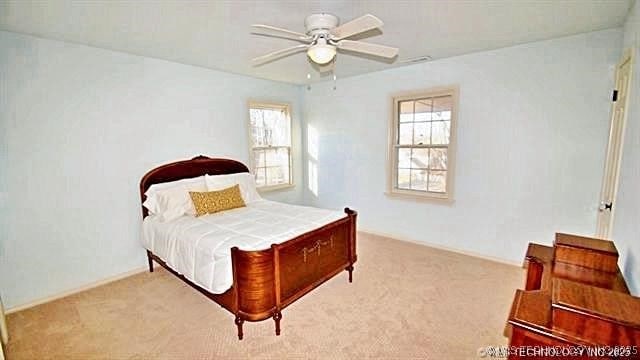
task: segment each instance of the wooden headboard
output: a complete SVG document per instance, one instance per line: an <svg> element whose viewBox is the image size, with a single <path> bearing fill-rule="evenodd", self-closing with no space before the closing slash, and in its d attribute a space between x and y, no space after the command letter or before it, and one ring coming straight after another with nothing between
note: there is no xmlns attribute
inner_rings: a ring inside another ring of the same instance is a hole
<svg viewBox="0 0 640 360"><path fill-rule="evenodd" d="M240 162L231 159L211 158L201 155L189 160L179 161L163 165L153 169L146 173L141 180L140 185L141 204L147 199L144 194L149 187L154 184L174 181L183 179L196 177L207 174L212 175L232 174L234 173L249 172L248 168ZM143 219L148 215L148 210L144 206L142 207Z"/></svg>

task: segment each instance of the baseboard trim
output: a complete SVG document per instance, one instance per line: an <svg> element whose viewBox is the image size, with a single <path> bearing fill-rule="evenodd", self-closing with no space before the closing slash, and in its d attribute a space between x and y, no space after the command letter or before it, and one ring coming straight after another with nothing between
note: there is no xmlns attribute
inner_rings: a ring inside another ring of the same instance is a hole
<svg viewBox="0 0 640 360"><path fill-rule="evenodd" d="M132 276L149 270L146 266L113 276L94 282L85 285L80 287L65 291L43 298L24 304L16 306L6 309L5 314L9 314L21 311L33 307L53 301L97 287Z"/></svg>
<svg viewBox="0 0 640 360"><path fill-rule="evenodd" d="M446 246L417 240L408 238L402 236L365 229L360 228L358 231L364 233L372 235L390 238L394 240L401 241L424 246L446 251L464 255L504 264L522 268L523 264L518 262L503 259L489 256L470 251L463 250Z"/></svg>

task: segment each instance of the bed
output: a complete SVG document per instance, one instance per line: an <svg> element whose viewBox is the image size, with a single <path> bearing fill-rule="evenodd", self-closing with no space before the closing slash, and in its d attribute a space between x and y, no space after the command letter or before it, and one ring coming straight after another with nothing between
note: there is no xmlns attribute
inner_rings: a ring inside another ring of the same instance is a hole
<svg viewBox="0 0 640 360"><path fill-rule="evenodd" d="M187 215L163 224L142 205L143 225L142 241L147 251L149 271L153 272L154 261L204 295L235 315L238 338L242 341L244 321L260 321L271 318L275 321L275 334L279 335L283 309L329 279L346 270L350 283L356 260L356 212L346 207L343 214L330 211L260 200L241 208L196 218ZM165 183L207 175L211 176L248 173L247 167L239 161L198 156L190 160L174 162L150 170L140 181L141 202L145 203L147 192L152 185Z"/></svg>

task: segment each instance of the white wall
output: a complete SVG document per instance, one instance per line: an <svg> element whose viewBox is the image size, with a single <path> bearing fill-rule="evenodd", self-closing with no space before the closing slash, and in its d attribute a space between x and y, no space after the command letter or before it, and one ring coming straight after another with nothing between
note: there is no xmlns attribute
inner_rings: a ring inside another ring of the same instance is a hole
<svg viewBox="0 0 640 360"><path fill-rule="evenodd" d="M8 238L8 195L7 191L8 187L8 178L7 174L8 170L8 128L6 122L0 120L0 279L3 269L2 265L5 254L5 244ZM0 115L8 106L8 90L6 81L2 81L6 72L3 65L4 52L0 49ZM2 299L3 293L0 280L0 303Z"/></svg>
<svg viewBox="0 0 640 360"><path fill-rule="evenodd" d="M305 95L303 120L318 132L318 197L306 189L304 201L322 207L339 208L347 205L359 210L359 228L521 263L528 242L551 243L555 231L593 235L608 128L613 72L621 50L622 32L614 29L529 44L430 62L339 80L335 92L330 82L315 85ZM386 178L387 129L391 114L391 93L440 86L457 83L460 88L457 159L455 185L455 202L450 205L388 198L385 194Z"/></svg>
<svg viewBox="0 0 640 360"><path fill-rule="evenodd" d="M615 206L616 207L612 237L620 251L621 256L619 265L622 269L633 294L640 297L640 60L640 2L636 1L626 21L624 29L624 48L634 48L634 56L633 75L628 107L627 124L624 142L619 188Z"/></svg>
<svg viewBox="0 0 640 360"><path fill-rule="evenodd" d="M296 189L270 195L272 199L336 208L348 205L360 211L360 228L520 262L528 241L550 242L554 231L593 234L606 143L614 65L621 51L622 32L614 29L431 62L339 80L336 92L330 82L313 85L310 89L77 45L0 31L0 291L7 306L12 307L146 265L138 240L140 219L137 187L141 175L156 165L202 153L247 161L246 103L249 98L291 102L294 110L294 145L300 144L299 120L303 119L319 133L319 195L310 194L300 171L295 174ZM455 203L448 205L393 199L385 197L387 134L392 92L458 83L460 91ZM309 157L298 149L293 163L306 165ZM637 228L628 229L637 246Z"/></svg>
<svg viewBox="0 0 640 360"><path fill-rule="evenodd" d="M139 180L146 171L160 164L201 154L238 159L246 163L249 154L247 142L247 99L286 101L293 104L295 145L300 144L300 89L296 86L246 77L78 45L36 38L0 31L0 70L2 97L0 112L1 145L0 150L0 211L4 208L0 249L0 291L6 306L11 307L145 266L146 258L139 242L141 216L138 189ZM301 185L295 189L268 196L282 201L299 202L301 198ZM293 162L301 164L300 145ZM302 174L299 170L295 175L296 184L302 183Z"/></svg>

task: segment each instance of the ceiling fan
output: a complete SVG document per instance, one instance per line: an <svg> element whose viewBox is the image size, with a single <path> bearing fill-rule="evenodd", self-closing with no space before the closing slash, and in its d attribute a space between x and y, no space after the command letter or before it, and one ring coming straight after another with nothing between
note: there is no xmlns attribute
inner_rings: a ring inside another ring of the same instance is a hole
<svg viewBox="0 0 640 360"><path fill-rule="evenodd" d="M259 65L287 56L304 51L313 62L321 66L320 72L332 69L337 51L346 51L384 58L391 59L398 55L399 49L387 46L351 40L346 38L382 27L383 22L375 16L368 14L338 26L339 20L335 15L321 13L308 16L305 20L306 34L261 24L254 24L252 33L256 34L282 38L298 41L303 44L279 50L253 59L254 65Z"/></svg>

